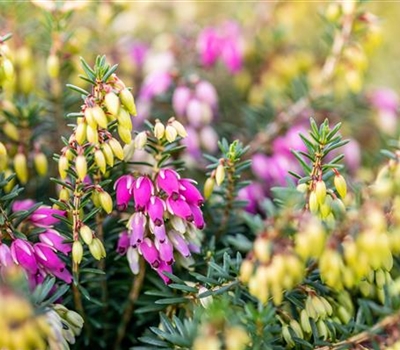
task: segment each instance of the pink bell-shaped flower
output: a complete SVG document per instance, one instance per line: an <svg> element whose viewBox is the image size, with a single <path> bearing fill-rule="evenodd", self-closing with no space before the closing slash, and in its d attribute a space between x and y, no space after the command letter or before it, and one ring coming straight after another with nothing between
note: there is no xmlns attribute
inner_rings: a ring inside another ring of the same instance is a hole
<svg viewBox="0 0 400 350"><path fill-rule="evenodd" d="M136 208L138 210L144 210L147 206L149 201L154 192L154 189L152 181L146 176L140 176L136 181L134 185L132 190Z"/></svg>
<svg viewBox="0 0 400 350"><path fill-rule="evenodd" d="M11 255L14 261L18 265L20 265L30 273L35 273L38 268L36 259L34 254L34 250L30 242L20 239L15 239L11 244Z"/></svg>
<svg viewBox="0 0 400 350"><path fill-rule="evenodd" d="M120 210L125 210L127 207L131 198L131 192L133 187L135 183L135 178L131 175L124 175L119 178L114 184L114 188L116 192L116 198L117 208Z"/></svg>
<svg viewBox="0 0 400 350"><path fill-rule="evenodd" d="M170 196L174 193L178 193L179 191L179 174L173 170L171 169L161 169L157 177L156 183L158 188L161 189L165 192Z"/></svg>

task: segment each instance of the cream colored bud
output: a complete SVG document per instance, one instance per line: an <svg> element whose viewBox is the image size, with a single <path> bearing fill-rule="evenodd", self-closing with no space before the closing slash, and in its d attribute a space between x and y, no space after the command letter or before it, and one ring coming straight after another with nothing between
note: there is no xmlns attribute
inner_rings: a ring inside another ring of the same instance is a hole
<svg viewBox="0 0 400 350"><path fill-rule="evenodd" d="M87 124L83 122L78 124L75 131L75 137L78 144L81 145L86 141L86 136L87 132L86 130Z"/></svg>
<svg viewBox="0 0 400 350"><path fill-rule="evenodd" d="M15 185L15 178L14 178L8 182L4 188L5 192L8 193L12 190ZM7 169L6 168L4 172L5 173L5 177L6 179L12 174L11 170Z"/></svg>
<svg viewBox="0 0 400 350"><path fill-rule="evenodd" d="M89 246L90 253L91 253L93 257L97 260L99 260L105 257L106 255L106 253L103 244L98 238L94 238L92 242Z"/></svg>
<svg viewBox="0 0 400 350"><path fill-rule="evenodd" d="M165 136L168 141L169 142L171 143L175 141L178 135L177 130L171 125L167 125L166 129L165 130Z"/></svg>
<svg viewBox="0 0 400 350"><path fill-rule="evenodd" d="M41 152L38 153L34 155L34 164L36 171L37 172L39 176L44 176L47 174L48 168L48 163L47 158L45 154Z"/></svg>
<svg viewBox="0 0 400 350"><path fill-rule="evenodd" d="M55 54L51 54L47 59L46 65L47 67L47 71L50 77L53 78L57 78L59 75L60 68L60 64L58 56Z"/></svg>
<svg viewBox="0 0 400 350"><path fill-rule="evenodd" d="M255 257L260 261L263 263L267 263L270 261L271 255L271 242L265 237L258 237L255 242L254 245L254 249Z"/></svg>
<svg viewBox="0 0 400 350"><path fill-rule="evenodd" d="M111 167L113 167L114 163L114 154L109 144L107 143L103 143L101 147L102 150L104 154L106 161L107 164Z"/></svg>
<svg viewBox="0 0 400 350"><path fill-rule="evenodd" d="M3 126L3 131L7 137L14 141L19 141L20 137L19 132L16 126L13 124L7 121Z"/></svg>
<svg viewBox="0 0 400 350"><path fill-rule="evenodd" d="M92 243L93 237L93 233L89 226L85 225L82 225L79 231L80 236L84 242L88 245L89 245Z"/></svg>
<svg viewBox="0 0 400 350"><path fill-rule="evenodd" d="M135 143L133 140L130 144L126 144L123 148L124 156L124 161L127 162L131 160L134 154L135 150Z"/></svg>
<svg viewBox="0 0 400 350"><path fill-rule="evenodd" d="M84 155L78 155L75 162L76 172L80 180L83 181L87 174L87 163L86 159Z"/></svg>
<svg viewBox="0 0 400 350"><path fill-rule="evenodd" d="M106 171L106 160L104 154L101 150L96 150L94 154L95 162L98 167L99 167L100 171L104 174Z"/></svg>
<svg viewBox="0 0 400 350"><path fill-rule="evenodd" d="M219 187L222 184L225 178L225 168L223 164L219 164L216 169L215 176L216 183Z"/></svg>
<svg viewBox="0 0 400 350"><path fill-rule="evenodd" d="M335 175L334 182L335 187L340 196L343 198L346 196L347 192L347 186L346 181L343 176L339 174L340 175Z"/></svg>
<svg viewBox="0 0 400 350"><path fill-rule="evenodd" d="M107 118L102 108L101 107L96 105L91 109L91 113L94 119L98 126L99 126L102 128L107 129L107 125L108 123Z"/></svg>
<svg viewBox="0 0 400 350"><path fill-rule="evenodd" d="M110 92L106 94L104 99L104 103L108 111L113 115L118 115L118 114L120 107L120 100L116 94L112 92Z"/></svg>
<svg viewBox="0 0 400 350"><path fill-rule="evenodd" d="M183 138L187 137L187 132L185 128L179 121L175 120L173 120L171 124L176 130L179 136Z"/></svg>
<svg viewBox="0 0 400 350"><path fill-rule="evenodd" d="M68 201L70 197L70 193L68 189L64 187L60 190L59 195L59 200L66 202Z"/></svg>
<svg viewBox="0 0 400 350"><path fill-rule="evenodd" d="M83 247L80 241L78 240L76 241L74 241L72 248L72 258L75 263L79 265L82 260L83 256Z"/></svg>
<svg viewBox="0 0 400 350"><path fill-rule="evenodd" d="M109 214L112 212L113 206L112 198L111 197L107 192L103 191L104 192L100 192L99 195L100 203L102 207L107 214Z"/></svg>
<svg viewBox="0 0 400 350"><path fill-rule="evenodd" d="M87 125L86 130L86 137L88 141L89 142L94 144L98 144L99 142L98 132L97 127L94 127L90 125Z"/></svg>
<svg viewBox="0 0 400 350"><path fill-rule="evenodd" d="M320 180L316 182L315 191L318 203L320 204L318 205L322 205L325 203L326 193L326 185L324 181L322 180Z"/></svg>
<svg viewBox="0 0 400 350"><path fill-rule="evenodd" d="M203 189L205 199L207 199L211 196L214 189L215 183L215 179L211 177L210 177L206 179L204 186L204 191Z"/></svg>
<svg viewBox="0 0 400 350"><path fill-rule="evenodd" d="M1 141L0 144L0 157L3 156L7 156L7 150L5 146Z"/></svg>
<svg viewBox="0 0 400 350"><path fill-rule="evenodd" d="M136 136L134 141L135 147L136 149L141 150L146 146L147 140L147 133L144 131L142 131Z"/></svg>
<svg viewBox="0 0 400 350"><path fill-rule="evenodd" d="M213 298L212 295L208 295L210 296L199 298L199 300L201 304L204 308L208 308L212 303L213 302ZM202 293L204 293L208 291L208 289L203 286L202 285L199 289L198 294L199 297Z"/></svg>
<svg viewBox="0 0 400 350"><path fill-rule="evenodd" d="M126 144L130 144L130 143L132 140L132 135L130 130L125 128L120 125L119 124L117 128L118 134L123 142Z"/></svg>
<svg viewBox="0 0 400 350"><path fill-rule="evenodd" d="M248 283L252 275L254 270L254 266L253 262L247 259L244 259L240 268L240 280L244 283Z"/></svg>
<svg viewBox="0 0 400 350"><path fill-rule="evenodd" d="M58 163L58 168L61 179L64 179L68 176L67 171L69 168L69 161L67 157L63 155L61 156L60 157Z"/></svg>
<svg viewBox="0 0 400 350"><path fill-rule="evenodd" d="M13 79L14 75L14 68L12 62L8 59L4 59L2 63L2 66L4 74L5 79L9 81Z"/></svg>
<svg viewBox="0 0 400 350"><path fill-rule="evenodd" d="M317 196L315 191L311 191L309 195L309 208L310 212L315 213L318 211L318 201Z"/></svg>
<svg viewBox="0 0 400 350"><path fill-rule="evenodd" d="M136 108L133 95L131 93L128 88L125 88L120 92L119 97L120 99L122 104L124 105L131 115L136 116L137 114Z"/></svg>
<svg viewBox="0 0 400 350"><path fill-rule="evenodd" d="M7 151L3 143L1 141L0 144L0 171L6 170L8 161Z"/></svg>
<svg viewBox="0 0 400 350"><path fill-rule="evenodd" d="M27 160L25 154L21 153L17 153L15 156L13 161L14 167L15 172L20 183L25 184L28 180L28 173Z"/></svg>
<svg viewBox="0 0 400 350"><path fill-rule="evenodd" d="M113 153L118 159L123 160L124 155L122 146L121 145L115 138L111 138L109 141L109 145L111 148Z"/></svg>
<svg viewBox="0 0 400 350"><path fill-rule="evenodd" d="M93 112L93 108L89 107L87 107L84 112L85 119L87 124L91 126L92 128L96 129L97 127L97 123L92 112Z"/></svg>
<svg viewBox="0 0 400 350"><path fill-rule="evenodd" d="M165 131L165 126L158 120L156 120L154 128L154 134L157 139L160 140L164 137Z"/></svg>
<svg viewBox="0 0 400 350"><path fill-rule="evenodd" d="M84 321L82 317L76 312L71 310L68 310L66 313L65 317L67 321L71 323L74 326L78 328L82 328L84 323Z"/></svg>
<svg viewBox="0 0 400 350"><path fill-rule="evenodd" d="M118 121L118 125L130 131L132 131L133 128L131 116L125 108L121 108L118 115L117 119Z"/></svg>

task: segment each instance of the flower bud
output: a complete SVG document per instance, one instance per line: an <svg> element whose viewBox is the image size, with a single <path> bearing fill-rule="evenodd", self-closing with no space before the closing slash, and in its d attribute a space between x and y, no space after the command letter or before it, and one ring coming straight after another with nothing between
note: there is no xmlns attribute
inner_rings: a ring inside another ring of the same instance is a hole
<svg viewBox="0 0 400 350"><path fill-rule="evenodd" d="M102 108L101 107L96 105L91 109L91 113L96 123L102 128L107 129L107 125L108 123L107 118Z"/></svg>
<svg viewBox="0 0 400 350"><path fill-rule="evenodd" d="M112 198L111 197L107 192L104 191L99 193L99 197L100 203L102 207L105 211L108 215L109 214L112 212L113 206Z"/></svg>
<svg viewBox="0 0 400 350"><path fill-rule="evenodd" d="M317 196L315 191L311 191L309 195L309 208L310 212L315 213L318 211L318 201Z"/></svg>
<svg viewBox="0 0 400 350"><path fill-rule="evenodd" d="M38 153L36 153L34 157L34 165L37 172L39 176L44 176L47 174L48 168L48 163L47 158L44 153L40 152Z"/></svg>
<svg viewBox="0 0 400 350"><path fill-rule="evenodd" d="M3 143L1 141L0 144L0 171L3 171L7 166L8 157L7 156L7 151Z"/></svg>
<svg viewBox="0 0 400 350"><path fill-rule="evenodd" d="M210 177L206 179L204 186L204 191L203 189L205 199L208 199L211 195L213 191L215 184L215 179L211 177Z"/></svg>
<svg viewBox="0 0 400 350"><path fill-rule="evenodd" d="M122 141L126 144L130 144L130 143L132 140L132 135L130 130L123 127L124 126L118 125L117 130L120 137Z"/></svg>
<svg viewBox="0 0 400 350"><path fill-rule="evenodd" d="M14 141L19 141L20 137L17 127L13 124L7 121L3 126L3 131L5 135L9 138Z"/></svg>
<svg viewBox="0 0 400 350"><path fill-rule="evenodd" d="M155 137L159 140L163 138L165 133L165 128L163 124L158 120L156 120L154 128L154 133Z"/></svg>
<svg viewBox="0 0 400 350"><path fill-rule="evenodd" d="M171 143L175 141L178 135L178 133L176 129L171 125L167 125L166 129L165 130L165 136L168 141L169 142Z"/></svg>
<svg viewBox="0 0 400 350"><path fill-rule="evenodd" d="M129 144L124 145L123 149L124 155L124 161L127 162L131 160L134 154L135 150L135 142L133 141Z"/></svg>
<svg viewBox="0 0 400 350"><path fill-rule="evenodd" d="M118 159L123 160L124 155L123 153L123 149L121 145L115 138L111 138L109 141L109 146L110 146L113 153ZM129 141L128 143L130 143Z"/></svg>
<svg viewBox="0 0 400 350"><path fill-rule="evenodd" d="M143 132L141 132L135 137L134 144L136 149L141 150L146 146L147 140L147 134L144 130Z"/></svg>
<svg viewBox="0 0 400 350"><path fill-rule="evenodd" d="M320 180L316 182L315 191L318 203L320 204L318 205L323 205L325 201L326 195L326 185L324 181L322 180Z"/></svg>
<svg viewBox="0 0 400 350"><path fill-rule="evenodd" d="M118 121L118 125L130 131L132 131L133 128L132 121L130 114L127 112L125 108L121 108L118 115L117 119Z"/></svg>
<svg viewBox="0 0 400 350"><path fill-rule="evenodd" d="M27 160L25 154L21 153L17 153L15 156L13 161L14 165L14 169L16 173L18 180L23 184L25 184L28 180L28 175Z"/></svg>
<svg viewBox="0 0 400 350"><path fill-rule="evenodd" d="M94 156L96 165L99 167L100 171L104 174L106 171L106 160L103 152L99 149L97 151L96 149Z"/></svg>
<svg viewBox="0 0 400 350"><path fill-rule="evenodd" d="M204 308L208 308L213 301L213 299L212 295L210 295L206 297L199 297L199 299L199 300L201 304ZM203 293L207 292L209 290L203 286L202 285L199 289L198 294L200 296Z"/></svg>
<svg viewBox="0 0 400 350"><path fill-rule="evenodd" d="M84 321L82 317L76 312L71 310L68 310L65 316L66 320L74 326L78 328L82 328L84 323Z"/></svg>
<svg viewBox="0 0 400 350"><path fill-rule="evenodd" d="M108 111L113 115L118 115L118 114L120 107L120 100L116 94L112 92L110 92L106 94L104 99L104 103Z"/></svg>
<svg viewBox="0 0 400 350"><path fill-rule="evenodd" d="M300 314L300 323L302 328L305 333L310 334L312 331L311 324L309 318L309 316L305 309L303 309Z"/></svg>
<svg viewBox="0 0 400 350"><path fill-rule="evenodd" d="M97 260L99 260L105 257L106 255L106 253L103 244L98 238L94 238L89 246L90 253L91 253L93 257Z"/></svg>
<svg viewBox="0 0 400 350"><path fill-rule="evenodd" d="M59 59L57 55L53 53L47 59L46 65L47 67L47 71L50 77L52 78L56 78L59 76L60 64Z"/></svg>
<svg viewBox="0 0 400 350"><path fill-rule="evenodd" d="M9 81L13 79L14 75L14 68L12 62L8 59L4 59L2 63L2 67L4 74L5 79Z"/></svg>
<svg viewBox="0 0 400 350"><path fill-rule="evenodd" d="M76 172L80 180L83 181L87 174L87 163L86 159L84 155L78 155L75 162Z"/></svg>
<svg viewBox="0 0 400 350"><path fill-rule="evenodd" d="M70 196L69 190L67 188L63 187L60 191L59 194L59 200L62 201L67 202L69 200Z"/></svg>
<svg viewBox="0 0 400 350"><path fill-rule="evenodd" d="M74 262L74 263L78 264L82 261L83 253L83 247L80 241L79 240L75 240L72 247L72 258Z"/></svg>
<svg viewBox="0 0 400 350"><path fill-rule="evenodd" d="M93 108L89 107L87 107L84 112L85 119L86 123L92 127L92 128L96 129L97 127L97 123L92 112L93 112Z"/></svg>
<svg viewBox="0 0 400 350"><path fill-rule="evenodd" d="M94 144L98 144L99 143L98 132L97 127L94 127L90 125L87 125L86 130L86 137L88 141L89 142Z"/></svg>
<svg viewBox="0 0 400 350"><path fill-rule="evenodd" d="M223 182L225 178L225 168L223 164L219 164L216 169L215 178L217 186L220 186Z"/></svg>
<svg viewBox="0 0 400 350"><path fill-rule="evenodd" d="M113 167L114 163L114 155L112 150L109 144L107 143L103 143L101 147L102 150L106 160L106 163L111 167Z"/></svg>
<svg viewBox="0 0 400 350"><path fill-rule="evenodd" d="M179 136L183 138L187 137L187 132L185 128L179 121L175 120L173 120L171 124L176 130Z"/></svg>
<svg viewBox="0 0 400 350"><path fill-rule="evenodd" d="M124 105L131 115L136 116L137 114L136 108L133 95L131 93L128 88L125 88L120 92L119 96L121 103Z"/></svg>
<svg viewBox="0 0 400 350"><path fill-rule="evenodd" d="M335 175L334 182L335 187L340 196L343 198L346 196L347 192L347 186L346 181L343 176L339 174L340 175Z"/></svg>
<svg viewBox="0 0 400 350"><path fill-rule="evenodd" d="M85 142L86 138L87 131L86 130L87 124L84 122L78 124L75 131L75 137L78 144L81 145Z"/></svg>
<svg viewBox="0 0 400 350"><path fill-rule="evenodd" d="M79 231L80 236L84 242L88 245L89 245L92 243L93 237L93 233L91 229L86 225L82 225Z"/></svg>
<svg viewBox="0 0 400 350"><path fill-rule="evenodd" d="M254 269L254 265L250 260L246 259L242 262L242 264L240 268L240 280L244 283L248 283L253 273Z"/></svg>
<svg viewBox="0 0 400 350"><path fill-rule="evenodd" d="M63 155L61 156L60 157L58 163L58 168L61 179L65 179L67 176L67 171L69 167L69 162L67 157Z"/></svg>

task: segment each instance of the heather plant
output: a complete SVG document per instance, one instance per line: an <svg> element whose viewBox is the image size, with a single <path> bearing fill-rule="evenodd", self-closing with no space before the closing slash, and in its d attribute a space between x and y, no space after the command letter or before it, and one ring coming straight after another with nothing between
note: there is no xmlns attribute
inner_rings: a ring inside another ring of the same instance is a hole
<svg viewBox="0 0 400 350"><path fill-rule="evenodd" d="M40 349L193 349L198 350L293 349L397 349L399 345L400 242L399 189L398 94L391 88L370 88L370 64L382 38L381 21L363 1L338 1L319 4L314 32L302 27L312 8L298 3L263 3L255 4L235 3L235 11L225 15L225 3L200 8L195 4L139 4L134 8L128 3L55 1L0 4L0 76L0 348L17 350ZM301 40L303 32L314 39L309 43Z"/></svg>

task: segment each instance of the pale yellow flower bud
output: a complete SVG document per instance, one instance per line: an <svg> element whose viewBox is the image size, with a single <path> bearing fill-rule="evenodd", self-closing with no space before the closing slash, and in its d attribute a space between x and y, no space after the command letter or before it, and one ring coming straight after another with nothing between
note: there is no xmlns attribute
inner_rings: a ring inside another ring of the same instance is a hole
<svg viewBox="0 0 400 350"><path fill-rule="evenodd" d="M318 201L317 196L315 191L311 191L309 195L309 209L312 213L316 213L318 210Z"/></svg>
<svg viewBox="0 0 400 350"><path fill-rule="evenodd" d="M91 113L94 119L98 126L102 128L107 129L107 125L108 123L107 118L102 108L101 107L96 105L91 109Z"/></svg>
<svg viewBox="0 0 400 350"><path fill-rule="evenodd" d="M120 99L122 104L124 105L131 115L136 116L137 114L136 108L133 95L131 93L128 88L125 88L120 92L119 97Z"/></svg>
<svg viewBox="0 0 400 350"><path fill-rule="evenodd" d="M165 126L158 120L156 120L154 128L154 134L157 139L160 140L164 137L165 131Z"/></svg>
<svg viewBox="0 0 400 350"><path fill-rule="evenodd" d="M4 74L5 79L9 81L13 79L14 75L14 68L12 62L8 59L4 59L2 63L2 67Z"/></svg>
<svg viewBox="0 0 400 350"><path fill-rule="evenodd" d="M75 131L75 137L78 144L81 145L86 141L86 136L87 132L86 130L87 124L84 122L78 124Z"/></svg>
<svg viewBox="0 0 400 350"><path fill-rule="evenodd" d="M97 127L97 123L92 112L93 112L93 108L89 107L88 106L85 110L84 114L86 122L89 125L93 128L96 129Z"/></svg>
<svg viewBox="0 0 400 350"><path fill-rule="evenodd" d="M179 121L175 120L173 120L171 124L176 130L179 136L183 138L187 137L187 132L185 128Z"/></svg>
<svg viewBox="0 0 400 350"><path fill-rule="evenodd" d="M61 178L64 179L67 177L67 171L69 168L69 162L67 157L63 155L59 157L58 167L59 173Z"/></svg>
<svg viewBox="0 0 400 350"><path fill-rule="evenodd" d="M316 182L315 191L318 203L320 204L318 205L323 205L325 201L326 195L326 186L324 181L321 180Z"/></svg>
<svg viewBox="0 0 400 350"><path fill-rule="evenodd" d="M7 151L3 143L1 141L0 143L0 171L2 171L6 169L8 160Z"/></svg>
<svg viewBox="0 0 400 350"><path fill-rule="evenodd" d="M78 328L82 328L84 323L84 321L82 317L76 312L71 310L68 310L65 316L66 320L74 326Z"/></svg>
<svg viewBox="0 0 400 350"><path fill-rule="evenodd" d="M97 127L94 127L90 125L87 125L86 130L86 137L88 141L89 142L94 144L98 144L99 143L98 132Z"/></svg>
<svg viewBox="0 0 400 350"><path fill-rule="evenodd" d="M114 163L114 154L109 144L107 143L103 143L101 147L105 157L106 161L107 164L111 167L113 167Z"/></svg>
<svg viewBox="0 0 400 350"><path fill-rule="evenodd" d="M123 160L124 155L123 153L123 149L121 145L115 138L111 138L109 141L109 145L111 148L113 153L118 159Z"/></svg>
<svg viewBox="0 0 400 350"><path fill-rule="evenodd" d="M62 188L59 193L59 200L64 201L68 201L70 197L70 193L68 189L66 188Z"/></svg>
<svg viewBox="0 0 400 350"><path fill-rule="evenodd" d="M120 100L116 94L112 92L110 92L106 94L104 99L104 103L108 111L113 115L117 115L119 111L120 107Z"/></svg>
<svg viewBox="0 0 400 350"><path fill-rule="evenodd" d="M133 128L131 116L125 108L121 108L118 115L117 119L118 121L118 125L130 131L132 131Z"/></svg>
<svg viewBox="0 0 400 350"><path fill-rule="evenodd" d="M100 192L99 195L100 203L102 207L107 214L109 214L112 212L113 206L112 198L111 197L107 192L103 191L104 192Z"/></svg>
<svg viewBox="0 0 400 350"><path fill-rule="evenodd" d="M16 126L13 124L7 121L3 126L3 131L7 137L14 141L19 141L20 137L19 132Z"/></svg>
<svg viewBox="0 0 400 350"><path fill-rule="evenodd" d="M127 162L131 160L134 154L135 150L135 143L133 140L130 144L126 144L123 148L124 156L124 161Z"/></svg>
<svg viewBox="0 0 400 350"><path fill-rule="evenodd" d="M21 153L17 153L15 156L13 161L14 167L15 172L19 181L23 184L25 184L28 180L28 173L27 160L25 154Z"/></svg>
<svg viewBox="0 0 400 350"><path fill-rule="evenodd" d="M92 243L93 237L93 233L89 226L85 225L82 225L79 231L80 236L84 242L88 245L89 245Z"/></svg>
<svg viewBox="0 0 400 350"><path fill-rule="evenodd" d="M94 154L95 162L98 167L99 167L100 171L104 174L106 171L106 159L103 152L100 150L96 150Z"/></svg>
<svg viewBox="0 0 400 350"><path fill-rule="evenodd" d="M47 59L46 65L48 73L51 78L57 78L59 75L60 68L60 64L58 56L55 54L51 54Z"/></svg>
<svg viewBox="0 0 400 350"><path fill-rule="evenodd" d="M204 186L204 191L203 189L205 199L208 199L211 195L213 191L215 184L215 179L211 177L210 177L206 179Z"/></svg>
<svg viewBox="0 0 400 350"><path fill-rule="evenodd" d="M106 253L103 244L98 238L94 238L92 242L89 246L90 253L91 253L93 257L97 260L99 260L105 257L106 255Z"/></svg>
<svg viewBox="0 0 400 350"><path fill-rule="evenodd" d="M39 176L44 176L47 174L48 168L48 163L47 158L45 154L41 152L38 153L34 155L34 165L37 172Z"/></svg>
<svg viewBox="0 0 400 350"><path fill-rule="evenodd" d="M253 273L254 269L254 264L250 260L246 259L245 260L244 259L240 268L240 280L244 283L248 283Z"/></svg>
<svg viewBox="0 0 400 350"><path fill-rule="evenodd" d="M171 125L167 125L166 129L165 130L165 136L168 141L169 142L171 143L175 141L178 135L177 130Z"/></svg>
<svg viewBox="0 0 400 350"><path fill-rule="evenodd" d="M147 134L144 130L143 132L141 132L136 136L134 141L135 147L136 149L141 150L146 146L147 140Z"/></svg>
<svg viewBox="0 0 400 350"><path fill-rule="evenodd" d="M346 196L347 192L347 186L346 181L343 176L339 174L340 175L335 175L334 182L335 187L340 196L343 198Z"/></svg>
<svg viewBox="0 0 400 350"><path fill-rule="evenodd" d="M126 144L129 144L132 140L132 135L130 130L123 127L124 126L118 125L117 129L118 133L118 134L123 142Z"/></svg>
<svg viewBox="0 0 400 350"><path fill-rule="evenodd" d="M87 163L86 159L84 155L78 155L75 162L76 172L80 180L83 181L87 174Z"/></svg>
<svg viewBox="0 0 400 350"><path fill-rule="evenodd" d="M219 164L216 169L215 176L216 183L219 187L222 184L225 178L225 168L223 164Z"/></svg>
<svg viewBox="0 0 400 350"><path fill-rule="evenodd" d="M82 260L83 256L83 247L80 241L78 240L76 241L74 241L72 248L72 258L75 263L79 265Z"/></svg>

